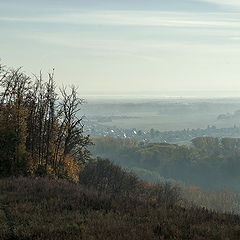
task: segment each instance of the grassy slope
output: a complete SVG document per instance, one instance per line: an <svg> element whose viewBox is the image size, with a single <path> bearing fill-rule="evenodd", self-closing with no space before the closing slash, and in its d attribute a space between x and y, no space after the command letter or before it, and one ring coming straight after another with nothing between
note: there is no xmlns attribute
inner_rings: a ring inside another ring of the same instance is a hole
<svg viewBox="0 0 240 240"><path fill-rule="evenodd" d="M240 239L240 218L236 216L224 214L219 214L202 209L193 208L189 209L177 206L169 206L158 204L152 202L119 195L119 197L94 190L86 187L65 182L61 182L45 179L17 178L0 180L0 239L78 239L170 239L192 239L196 240L205 239L214 239L218 240L223 239Z"/></svg>

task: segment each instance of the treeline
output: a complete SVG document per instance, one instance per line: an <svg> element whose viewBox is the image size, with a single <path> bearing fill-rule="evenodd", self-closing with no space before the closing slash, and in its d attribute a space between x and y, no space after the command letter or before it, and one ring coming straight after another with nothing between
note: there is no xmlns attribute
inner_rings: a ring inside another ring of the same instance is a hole
<svg viewBox="0 0 240 240"><path fill-rule="evenodd" d="M190 184L200 186L206 189L217 189L225 187L229 187L234 189L239 190L239 185L238 183L240 179L239 175L240 167L240 139L226 138L199 137L192 140L192 146L180 146L172 144L162 143L149 143L139 142L135 140L106 137L102 137L94 139L95 146L93 146L91 150L94 156L99 156L110 159L114 162L123 167L137 170L137 174L149 181L155 182L162 178L173 179L188 185Z"/></svg>
<svg viewBox="0 0 240 240"><path fill-rule="evenodd" d="M82 164L90 159L90 153L86 147L91 143L89 136L83 136L83 130L82 117L79 116L79 111L83 100L78 96L76 87L73 86L69 88L63 87L58 91L54 79L54 72L48 74L48 78L45 82L41 73L37 76L31 77L25 74L21 68L17 69L10 69L0 64L0 177L26 175L51 176L55 178L66 178L74 181L78 181L78 174Z"/></svg>
<svg viewBox="0 0 240 240"><path fill-rule="evenodd" d="M0 238L4 240L13 239L66 239L70 240L77 239L137 239L168 239L223 240L227 239L238 240L240 236L240 219L238 215L222 214L202 208L186 205L187 203L180 197L178 186L167 184L150 184L138 179L134 174L125 171L106 160L99 160L87 164L80 174L78 185L64 181L56 181L45 178L6 178L0 180Z"/></svg>

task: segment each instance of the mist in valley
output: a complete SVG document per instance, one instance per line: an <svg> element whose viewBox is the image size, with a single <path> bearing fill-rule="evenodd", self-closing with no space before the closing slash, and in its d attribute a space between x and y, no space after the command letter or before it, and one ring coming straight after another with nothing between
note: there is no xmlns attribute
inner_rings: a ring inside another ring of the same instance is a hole
<svg viewBox="0 0 240 240"><path fill-rule="evenodd" d="M160 99L126 99L122 98L102 99L88 100L86 105L83 106L83 111L89 121L92 121L109 127L114 126L121 128L135 128L139 130L149 130L152 128L161 131L170 131L188 129L206 128L209 126L215 126L218 128L226 128L235 126L239 126L239 120L240 98L183 98L168 98Z"/></svg>
<svg viewBox="0 0 240 240"><path fill-rule="evenodd" d="M188 187L192 185L200 187L206 191L219 191L226 189L238 192L240 191L239 184L240 179L238 175L240 168L239 160L240 156L240 98L219 97L211 98L174 97L156 98L136 98L132 97L99 98L91 99L85 105L83 109L86 116L85 121L86 133L90 134L94 140L94 146L90 148L95 157L107 158L116 164L135 172L138 176L150 182L168 182L180 184L181 186Z"/></svg>

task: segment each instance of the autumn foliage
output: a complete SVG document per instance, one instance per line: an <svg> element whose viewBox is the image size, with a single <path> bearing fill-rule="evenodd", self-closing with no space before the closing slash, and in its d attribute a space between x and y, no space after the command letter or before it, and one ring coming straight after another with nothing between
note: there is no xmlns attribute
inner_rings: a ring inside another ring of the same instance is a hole
<svg viewBox="0 0 240 240"><path fill-rule="evenodd" d="M84 163L90 159L90 153L86 147L91 143L89 136L83 136L83 119L79 114L80 106L84 101L77 96L77 89L72 85L68 90L65 86L60 89L58 95L54 78L54 72L48 75L48 80L44 81L41 72L39 76L29 77L20 69L9 69L0 65L0 162L0 176L12 176L27 175L50 176L54 178L65 178L77 182L79 171Z"/></svg>

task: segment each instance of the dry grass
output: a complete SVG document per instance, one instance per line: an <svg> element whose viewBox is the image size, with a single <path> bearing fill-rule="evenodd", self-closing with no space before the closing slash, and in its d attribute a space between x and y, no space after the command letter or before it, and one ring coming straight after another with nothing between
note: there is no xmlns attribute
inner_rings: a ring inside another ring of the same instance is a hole
<svg viewBox="0 0 240 240"><path fill-rule="evenodd" d="M121 175L124 171L115 167L108 162L102 162L100 164L105 166L105 173L112 172L111 184L107 185L103 188L102 182L98 188L96 184L98 180L97 174L100 172L96 170L98 164L92 165L83 173L82 181L87 179L86 173L91 174L91 170L95 175L95 180L86 185L79 185L62 181L57 181L41 178L37 179L29 178L9 178L0 180L0 239L4 240L11 239L47 239L51 240L58 239L84 239L88 240L95 239L109 240L120 239L129 239L133 240L150 239L172 239L215 240L240 239L240 218L234 215L212 212L202 208L185 208L180 206L178 201L170 204L166 204L167 195L173 192L173 188L166 186L153 186L145 183L129 175ZM121 180L125 182L121 189L117 184L119 192L113 192L115 178L119 180L119 176L123 176ZM126 185L126 179L130 180L134 187L131 189ZM90 179L94 175L89 175Z"/></svg>

